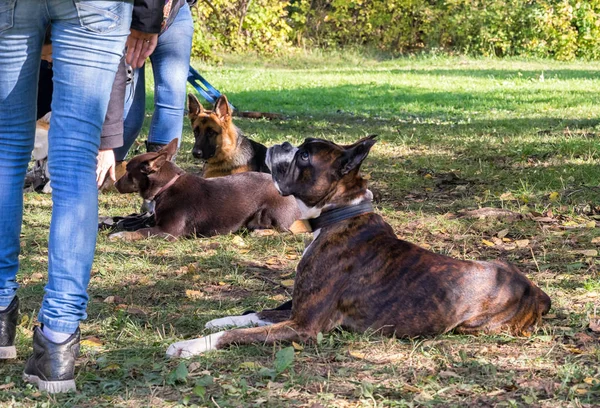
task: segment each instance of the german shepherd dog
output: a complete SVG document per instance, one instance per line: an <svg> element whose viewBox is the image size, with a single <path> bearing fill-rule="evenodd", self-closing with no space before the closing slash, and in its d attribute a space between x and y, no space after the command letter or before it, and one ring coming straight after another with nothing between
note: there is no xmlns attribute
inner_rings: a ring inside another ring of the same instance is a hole
<svg viewBox="0 0 600 408"><path fill-rule="evenodd" d="M188 94L188 115L195 138L195 142L192 152L194 157L205 161L202 173L203 178L217 177L250 171L270 173L265 162L267 147L244 136L239 128L232 123L232 110L225 95L220 96L217 100L213 110L206 110L193 94Z"/></svg>

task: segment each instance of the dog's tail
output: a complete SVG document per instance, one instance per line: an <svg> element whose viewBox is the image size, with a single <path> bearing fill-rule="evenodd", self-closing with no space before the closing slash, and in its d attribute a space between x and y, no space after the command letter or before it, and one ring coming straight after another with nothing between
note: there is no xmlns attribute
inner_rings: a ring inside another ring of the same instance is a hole
<svg viewBox="0 0 600 408"><path fill-rule="evenodd" d="M47 113L42 117L38 120L41 122L48 124L50 123L50 120L52 112L51 111Z"/></svg>

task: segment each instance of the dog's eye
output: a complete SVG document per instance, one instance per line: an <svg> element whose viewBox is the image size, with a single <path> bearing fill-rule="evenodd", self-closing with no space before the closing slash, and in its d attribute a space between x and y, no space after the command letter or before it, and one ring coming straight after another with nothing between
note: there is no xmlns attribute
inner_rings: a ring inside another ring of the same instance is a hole
<svg viewBox="0 0 600 408"><path fill-rule="evenodd" d="M305 151L301 152L300 152L299 156L302 161L308 161L309 157L309 153Z"/></svg>

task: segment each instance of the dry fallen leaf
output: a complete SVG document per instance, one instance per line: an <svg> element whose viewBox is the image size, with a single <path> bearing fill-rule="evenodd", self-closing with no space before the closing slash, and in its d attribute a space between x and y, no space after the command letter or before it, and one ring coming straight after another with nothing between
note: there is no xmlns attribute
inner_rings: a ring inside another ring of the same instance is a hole
<svg viewBox="0 0 600 408"><path fill-rule="evenodd" d="M15 383L14 382L10 382L5 384L0 385L0 390L10 389L10 388L14 387Z"/></svg>
<svg viewBox="0 0 600 408"><path fill-rule="evenodd" d="M232 240L232 244L239 247L243 247L247 246L247 245L241 237L236 235Z"/></svg>
<svg viewBox="0 0 600 408"><path fill-rule="evenodd" d="M365 359L366 355L367 354L355 350L349 349L348 351L349 355L357 359Z"/></svg>
<svg viewBox="0 0 600 408"><path fill-rule="evenodd" d="M292 342L292 344L293 348L297 351L301 351L305 348L303 346L295 342Z"/></svg>
<svg viewBox="0 0 600 408"><path fill-rule="evenodd" d="M106 366L106 367L101 370L104 371L115 371L119 369L120 369L120 365L119 365L115 363L112 363Z"/></svg>
<svg viewBox="0 0 600 408"><path fill-rule="evenodd" d="M268 265L274 265L279 263L279 259L274 257L272 258L270 258L264 262Z"/></svg>
<svg viewBox="0 0 600 408"><path fill-rule="evenodd" d="M503 229L497 233L497 237L501 239L505 238L509 231L508 229Z"/></svg>
<svg viewBox="0 0 600 408"><path fill-rule="evenodd" d="M600 317L595 317L591 319L589 325L589 329L596 333L600 333Z"/></svg>
<svg viewBox="0 0 600 408"><path fill-rule="evenodd" d="M287 279L289 280L285 280L281 281L281 285L285 286L286 287L293 287L294 283L294 280L292 279Z"/></svg>
<svg viewBox="0 0 600 408"><path fill-rule="evenodd" d="M482 239L482 242L484 245L492 247L496 245L492 242L488 240L484 239Z"/></svg>
<svg viewBox="0 0 600 408"><path fill-rule="evenodd" d="M202 292L198 290L186 290L185 293L186 297L192 299L198 299L202 297Z"/></svg>
<svg viewBox="0 0 600 408"><path fill-rule="evenodd" d="M97 337L93 336L89 336L81 340L80 344L89 347L94 348L98 348L102 346L103 346L103 342Z"/></svg>
<svg viewBox="0 0 600 408"><path fill-rule="evenodd" d="M461 377L455 372L447 370L443 371L440 371L438 375L442 378L447 378L451 377L458 378Z"/></svg>
<svg viewBox="0 0 600 408"><path fill-rule="evenodd" d="M524 240L519 240L515 241L516 246L520 248L524 248L528 246L530 242L528 239L522 239Z"/></svg>

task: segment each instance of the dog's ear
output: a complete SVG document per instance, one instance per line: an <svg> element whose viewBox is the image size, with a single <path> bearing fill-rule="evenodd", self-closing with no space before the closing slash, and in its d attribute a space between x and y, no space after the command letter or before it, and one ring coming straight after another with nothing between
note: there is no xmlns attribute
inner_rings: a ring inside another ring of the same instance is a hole
<svg viewBox="0 0 600 408"><path fill-rule="evenodd" d="M188 97L188 116L190 119L194 119L204 111L204 109L202 105L199 101L196 96L189 92Z"/></svg>
<svg viewBox="0 0 600 408"><path fill-rule="evenodd" d="M367 156L371 148L376 142L375 137L378 135L371 135L361 139L354 144L344 147L344 152L341 158L340 172L342 176L359 169L362 162Z"/></svg>
<svg viewBox="0 0 600 408"><path fill-rule="evenodd" d="M167 161L171 161L173 157L177 152L178 144L178 138L175 138L169 143L160 150L159 153L164 154L162 153L166 154L166 159Z"/></svg>
<svg viewBox="0 0 600 408"><path fill-rule="evenodd" d="M157 152L157 156L145 162L140 171L145 174L149 174L157 171L163 166L165 162L170 161L176 153L178 144L178 138L174 139L168 144Z"/></svg>
<svg viewBox="0 0 600 408"><path fill-rule="evenodd" d="M214 111L220 119L225 120L229 119L231 115L231 109L226 96L225 95L221 95L217 100L215 104Z"/></svg>

